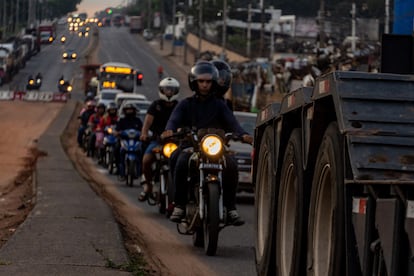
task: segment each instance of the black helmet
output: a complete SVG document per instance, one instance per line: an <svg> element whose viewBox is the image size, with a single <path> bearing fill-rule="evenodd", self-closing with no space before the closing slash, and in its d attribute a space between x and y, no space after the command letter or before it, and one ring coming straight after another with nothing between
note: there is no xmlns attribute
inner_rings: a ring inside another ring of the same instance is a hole
<svg viewBox="0 0 414 276"><path fill-rule="evenodd" d="M107 110L108 114L113 115L115 115L117 112L117 106L115 102L111 102L107 104Z"/></svg>
<svg viewBox="0 0 414 276"><path fill-rule="evenodd" d="M137 112L137 109L135 105L128 103L123 106L122 111L124 115L133 115L135 116Z"/></svg>
<svg viewBox="0 0 414 276"><path fill-rule="evenodd" d="M197 93L199 92L198 89L197 81L201 75L211 75L212 85L211 91L217 88L218 72L217 68L211 63L207 61L199 61L192 67L190 72L188 75L188 79L189 85L191 90Z"/></svg>
<svg viewBox="0 0 414 276"><path fill-rule="evenodd" d="M106 106L103 102L99 102L96 107L96 109L103 108L101 109L106 110Z"/></svg>
<svg viewBox="0 0 414 276"><path fill-rule="evenodd" d="M217 68L219 74L217 84L217 88L216 90L218 95L222 96L227 92L230 87L232 80L232 76L231 67L225 62L221 60L214 60L210 62Z"/></svg>

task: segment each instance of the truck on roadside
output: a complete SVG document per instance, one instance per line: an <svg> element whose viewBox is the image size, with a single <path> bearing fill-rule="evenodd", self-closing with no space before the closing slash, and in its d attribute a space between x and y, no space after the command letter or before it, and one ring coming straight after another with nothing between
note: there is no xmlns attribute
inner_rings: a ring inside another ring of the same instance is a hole
<svg viewBox="0 0 414 276"><path fill-rule="evenodd" d="M40 38L40 43L45 44L49 44L53 42L55 40L56 36L56 23L52 22L45 22L47 23L43 23L38 27L38 31Z"/></svg>
<svg viewBox="0 0 414 276"><path fill-rule="evenodd" d="M252 175L255 187L255 251L257 275L325 275L366 276L370 275L393 276L405 276L414 275L414 79L412 74L376 73L335 71L318 78L314 87L303 87L289 93L278 103L271 103L258 113L255 131L253 166Z"/></svg>
<svg viewBox="0 0 414 276"><path fill-rule="evenodd" d="M129 22L130 33L141 33L142 29L142 17L140 16L130 16L129 21Z"/></svg>
<svg viewBox="0 0 414 276"><path fill-rule="evenodd" d="M13 68L13 57L10 50L8 48L0 46L0 85L2 85L10 81L12 76Z"/></svg>

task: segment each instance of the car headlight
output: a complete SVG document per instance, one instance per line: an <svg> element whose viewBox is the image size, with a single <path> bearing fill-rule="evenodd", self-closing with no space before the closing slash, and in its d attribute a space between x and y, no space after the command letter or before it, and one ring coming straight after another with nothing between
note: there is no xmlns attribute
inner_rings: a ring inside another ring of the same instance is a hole
<svg viewBox="0 0 414 276"><path fill-rule="evenodd" d="M164 156L167 156L165 157L170 158L171 154L177 149L177 145L174 143L169 142L171 143L166 143L163 147L163 152Z"/></svg>
<svg viewBox="0 0 414 276"><path fill-rule="evenodd" d="M69 57L68 56L68 54L67 53L63 53L62 57L65 58Z"/></svg>
<svg viewBox="0 0 414 276"><path fill-rule="evenodd" d="M211 157L221 157L223 150L223 143L221 139L221 138L216 135L207 135L202 139L201 144L201 148L202 152Z"/></svg>
<svg viewBox="0 0 414 276"><path fill-rule="evenodd" d="M78 56L76 55L78 54L74 53L70 56L74 59Z"/></svg>

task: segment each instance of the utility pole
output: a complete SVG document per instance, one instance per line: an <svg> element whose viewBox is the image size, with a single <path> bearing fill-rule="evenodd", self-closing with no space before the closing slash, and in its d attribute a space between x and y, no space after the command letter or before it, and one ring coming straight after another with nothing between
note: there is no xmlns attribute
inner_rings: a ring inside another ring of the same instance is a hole
<svg viewBox="0 0 414 276"><path fill-rule="evenodd" d="M356 5L354 1L352 4L352 8L351 12L352 16L352 28L351 32L352 32L351 48L353 53L355 52L356 48L356 14Z"/></svg>
<svg viewBox="0 0 414 276"><path fill-rule="evenodd" d="M324 48L325 46L325 4L324 0L320 0L320 8L318 16L319 24L319 48Z"/></svg>
<svg viewBox="0 0 414 276"><path fill-rule="evenodd" d="M31 28L35 26L34 25L36 18L36 4L35 0L29 0L28 3L28 15L27 24L27 28Z"/></svg>
<svg viewBox="0 0 414 276"><path fill-rule="evenodd" d="M202 19L203 12L202 14L203 4L203 0L199 0L199 12L198 17L199 15L198 38L198 45L197 58L199 58L201 53L202 35L202 30L203 24Z"/></svg>
<svg viewBox="0 0 414 276"><path fill-rule="evenodd" d="M176 37L175 39L176 31L176 0L173 0L173 8L172 13L173 29L172 46L172 51L170 55L173 56L175 55L175 43Z"/></svg>
<svg viewBox="0 0 414 276"><path fill-rule="evenodd" d="M19 0L16 0L15 13L15 23L14 32L18 32L19 28L19 23L20 25L19 18Z"/></svg>
<svg viewBox="0 0 414 276"><path fill-rule="evenodd" d="M151 29L151 0L148 0L148 6L147 19L148 17L147 28L150 29Z"/></svg>
<svg viewBox="0 0 414 276"><path fill-rule="evenodd" d="M223 17L222 41L222 52L221 57L222 55L222 60L225 60L226 54L226 39L227 21L227 0L224 0L223 3L223 12L222 19Z"/></svg>
<svg viewBox="0 0 414 276"><path fill-rule="evenodd" d="M389 23L390 19L389 4L389 0L385 0L385 18L384 29L384 33L387 34L389 33Z"/></svg>
<svg viewBox="0 0 414 276"><path fill-rule="evenodd" d="M264 34L265 22L264 4L263 0L260 0L261 14L261 24L260 37L259 48L260 56L264 56Z"/></svg>
<svg viewBox="0 0 414 276"><path fill-rule="evenodd" d="M246 50L246 54L249 59L251 55L251 3L249 3L248 6L248 10L247 27L247 37Z"/></svg>

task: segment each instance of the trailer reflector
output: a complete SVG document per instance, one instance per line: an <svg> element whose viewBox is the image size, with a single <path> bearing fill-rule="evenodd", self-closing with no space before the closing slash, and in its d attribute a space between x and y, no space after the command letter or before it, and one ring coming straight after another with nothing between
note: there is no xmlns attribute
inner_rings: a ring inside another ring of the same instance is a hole
<svg viewBox="0 0 414 276"><path fill-rule="evenodd" d="M414 218L414 201L409 201L411 200L407 201L407 209L406 218Z"/></svg>
<svg viewBox="0 0 414 276"><path fill-rule="evenodd" d="M356 214L366 214L367 200L369 199L365 198L355 198L354 196L353 201L352 212Z"/></svg>
<svg viewBox="0 0 414 276"><path fill-rule="evenodd" d="M330 89L329 84L329 80L323 80L319 82L319 94L323 94L329 92Z"/></svg>

